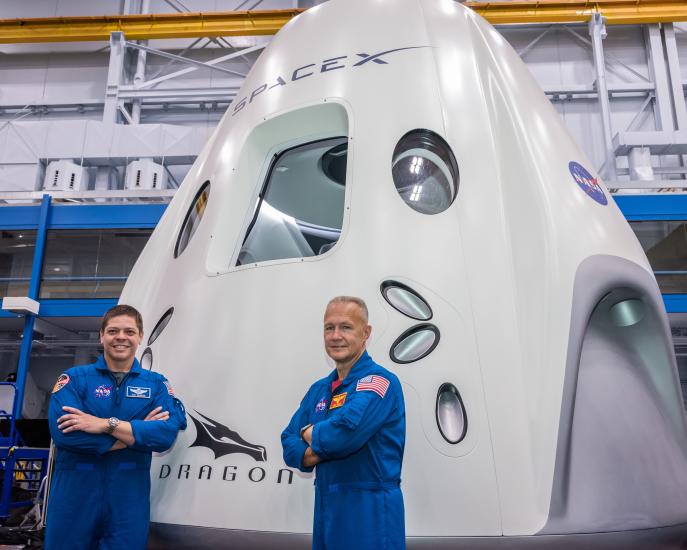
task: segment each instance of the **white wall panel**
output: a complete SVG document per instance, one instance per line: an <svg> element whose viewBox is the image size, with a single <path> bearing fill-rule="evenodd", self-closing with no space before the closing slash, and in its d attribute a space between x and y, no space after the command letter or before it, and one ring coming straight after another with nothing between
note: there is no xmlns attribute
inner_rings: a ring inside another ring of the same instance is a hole
<svg viewBox="0 0 687 550"><path fill-rule="evenodd" d="M113 14L119 13L120 7L120 0L101 0L95 1L73 0L39 0L23 1L9 0L0 3L0 18L26 18L62 16Z"/></svg>

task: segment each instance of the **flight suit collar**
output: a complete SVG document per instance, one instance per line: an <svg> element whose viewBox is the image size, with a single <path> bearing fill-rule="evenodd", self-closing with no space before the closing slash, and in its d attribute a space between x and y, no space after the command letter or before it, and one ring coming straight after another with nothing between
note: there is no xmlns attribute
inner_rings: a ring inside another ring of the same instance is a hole
<svg viewBox="0 0 687 550"><path fill-rule="evenodd" d="M352 381L356 381L364 376L371 363L373 362L366 349L353 366L346 377L342 382L340 388L345 385L347 385ZM328 378L330 383L335 381L338 377L338 372L335 368Z"/></svg>
<svg viewBox="0 0 687 550"><path fill-rule="evenodd" d="M95 364L95 368L100 371L109 372L109 370L104 358L104 354L101 354ZM134 374L138 375L142 370L139 362L135 357L132 367L129 372L129 374Z"/></svg>

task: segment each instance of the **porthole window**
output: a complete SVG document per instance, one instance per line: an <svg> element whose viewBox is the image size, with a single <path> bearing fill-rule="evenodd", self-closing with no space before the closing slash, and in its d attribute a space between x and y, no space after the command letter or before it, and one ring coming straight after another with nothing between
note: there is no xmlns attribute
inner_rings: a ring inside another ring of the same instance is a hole
<svg viewBox="0 0 687 550"><path fill-rule="evenodd" d="M190 208L185 218L175 247L174 256L176 258L184 251L198 227L204 214L208 201L210 189L210 181L204 183L196 195Z"/></svg>
<svg viewBox="0 0 687 550"><path fill-rule="evenodd" d="M396 189L406 204L418 212L431 215L443 212L454 202L459 184L459 174L457 162L449 146L443 138L430 130L418 129L407 133L399 141L394 150L392 161L392 176Z"/></svg>
<svg viewBox="0 0 687 550"><path fill-rule="evenodd" d="M151 348L146 348L146 350L144 351L140 361L141 368L148 371L152 370L153 362L153 354Z"/></svg>
<svg viewBox="0 0 687 550"><path fill-rule="evenodd" d="M416 291L404 284L395 281L387 280L382 283L381 288L381 292L388 303L398 311L411 318L424 321L431 319L432 315L432 311L429 305Z"/></svg>
<svg viewBox="0 0 687 550"><path fill-rule="evenodd" d="M436 419L439 430L443 438L449 443L456 444L463 440L467 431L467 417L463 403L457 388L452 383L445 383L438 389L436 404Z"/></svg>
<svg viewBox="0 0 687 550"><path fill-rule="evenodd" d="M153 329L149 337L148 342L148 346L152 345L166 327L170 321L174 310L173 306L166 311L157 323Z"/></svg>
<svg viewBox="0 0 687 550"><path fill-rule="evenodd" d="M402 334L393 344L390 353L390 357L394 362L403 364L417 361L423 358L433 351L439 343L440 335L438 328L431 324L426 323L412 327Z"/></svg>
<svg viewBox="0 0 687 550"><path fill-rule="evenodd" d="M643 319L645 312L645 306L641 299L628 299L619 302L612 306L609 311L611 320L617 327L626 327L634 325L638 323Z"/></svg>
<svg viewBox="0 0 687 550"><path fill-rule="evenodd" d="M242 265L280 259L312 257L326 253L334 246L340 237L344 211L346 168L348 145L348 137L337 137L303 144L283 151L274 158L259 197L255 215L249 226L235 265Z"/></svg>

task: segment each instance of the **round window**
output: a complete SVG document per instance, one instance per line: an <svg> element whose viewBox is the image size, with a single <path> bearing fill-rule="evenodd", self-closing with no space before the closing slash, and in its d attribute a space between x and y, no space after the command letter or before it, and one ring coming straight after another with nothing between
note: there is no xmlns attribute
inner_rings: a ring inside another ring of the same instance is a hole
<svg viewBox="0 0 687 550"><path fill-rule="evenodd" d="M456 197L459 183L459 173L456 160L448 144L437 134L429 130L419 129L407 133L399 141L394 150L392 162L392 175L396 189L405 203L418 212L431 215L442 212L450 206Z"/></svg>
<svg viewBox="0 0 687 550"><path fill-rule="evenodd" d="M210 182L205 182L196 195L192 204L186 216L183 224L175 247L174 256L176 258L184 251L199 225L204 213L208 201L210 189Z"/></svg>

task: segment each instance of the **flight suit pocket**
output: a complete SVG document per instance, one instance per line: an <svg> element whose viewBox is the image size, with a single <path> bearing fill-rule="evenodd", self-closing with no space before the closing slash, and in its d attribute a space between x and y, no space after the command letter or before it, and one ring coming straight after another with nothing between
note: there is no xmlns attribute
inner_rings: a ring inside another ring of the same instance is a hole
<svg viewBox="0 0 687 550"><path fill-rule="evenodd" d="M361 393L354 393L350 401L341 411L339 421L352 429L357 428L363 417L370 402L370 398L368 395Z"/></svg>

